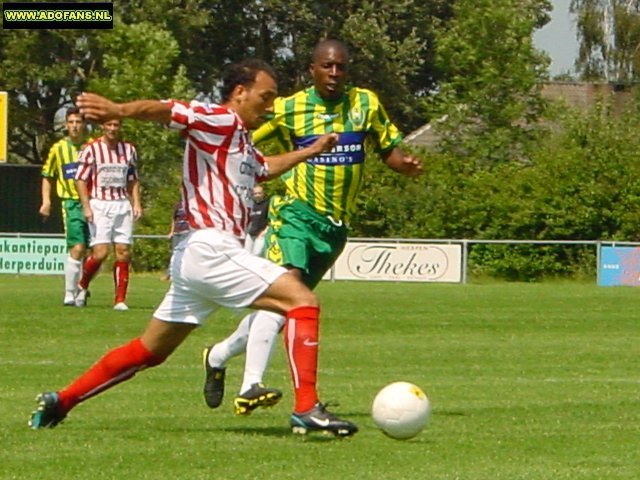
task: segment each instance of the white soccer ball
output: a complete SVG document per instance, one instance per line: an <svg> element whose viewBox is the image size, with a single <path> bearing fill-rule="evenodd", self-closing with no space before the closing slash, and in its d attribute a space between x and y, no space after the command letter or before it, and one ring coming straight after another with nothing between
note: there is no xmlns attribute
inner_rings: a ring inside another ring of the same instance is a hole
<svg viewBox="0 0 640 480"><path fill-rule="evenodd" d="M372 413L374 423L388 436L395 439L408 439L417 435L425 426L429 417L431 409L429 399L422 389L412 383L404 382L396 382L388 385L378 392L373 402Z"/></svg>

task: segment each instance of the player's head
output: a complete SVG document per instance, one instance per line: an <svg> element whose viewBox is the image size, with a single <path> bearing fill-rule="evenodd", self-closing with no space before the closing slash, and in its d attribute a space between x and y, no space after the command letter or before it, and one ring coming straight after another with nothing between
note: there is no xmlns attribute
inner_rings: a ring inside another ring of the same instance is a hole
<svg viewBox="0 0 640 480"><path fill-rule="evenodd" d="M79 108L74 106L67 109L65 116L65 128L70 139L75 143L79 143L84 140L85 128L85 123L83 118L80 112Z"/></svg>
<svg viewBox="0 0 640 480"><path fill-rule="evenodd" d="M272 110L274 101L277 95L277 75L270 65L259 59L246 59L241 62L230 65L227 69L223 78L223 84L221 88L221 93L224 104L234 109L244 123L247 128L252 129L256 128L266 121L268 115Z"/></svg>
<svg viewBox="0 0 640 480"><path fill-rule="evenodd" d="M114 119L103 122L101 125L103 133L103 139L109 143L113 143L117 142L120 138L120 132L122 125L122 120Z"/></svg>
<svg viewBox="0 0 640 480"><path fill-rule="evenodd" d="M342 41L331 39L326 39L317 43L312 54L312 58L309 70L312 77L316 90L321 97L328 100L335 100L342 96L347 73L347 68L349 60L349 54L346 46Z"/></svg>

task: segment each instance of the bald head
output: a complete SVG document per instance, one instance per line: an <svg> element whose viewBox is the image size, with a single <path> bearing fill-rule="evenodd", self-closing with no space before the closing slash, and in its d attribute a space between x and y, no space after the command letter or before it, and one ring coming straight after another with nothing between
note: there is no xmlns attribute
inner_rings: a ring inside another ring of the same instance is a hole
<svg viewBox="0 0 640 480"><path fill-rule="evenodd" d="M318 42L314 48L312 55L312 63L316 63L320 57L325 56L327 51L331 50L340 53L344 58L348 60L349 54L347 46L342 42L338 40L332 39L326 39Z"/></svg>

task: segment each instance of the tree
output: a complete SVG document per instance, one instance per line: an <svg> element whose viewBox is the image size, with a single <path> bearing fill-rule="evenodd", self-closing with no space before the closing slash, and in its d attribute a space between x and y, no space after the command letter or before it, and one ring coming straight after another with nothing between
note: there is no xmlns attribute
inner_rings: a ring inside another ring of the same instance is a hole
<svg viewBox="0 0 640 480"><path fill-rule="evenodd" d="M9 136L10 156L13 161L20 163L42 163L42 159L54 139L55 115L62 107L70 103L74 95L83 89L94 68L99 53L93 36L87 36L83 31L63 30L0 30L0 43L4 46L0 51L0 90L9 91L10 125Z"/></svg>
<svg viewBox="0 0 640 480"><path fill-rule="evenodd" d="M442 27L437 36L436 66L447 74L430 99L429 107L445 121L439 122L444 137L443 148L456 154L474 158L485 165L514 160L528 161L538 133L538 121L546 107L540 93L540 82L545 76L549 60L533 47L532 33L549 19L546 13L550 7L548 1L496 0L460 0L455 3L453 20Z"/></svg>
<svg viewBox="0 0 640 480"><path fill-rule="evenodd" d="M640 72L640 0L571 0L570 11L577 16L577 25L579 44L579 55L576 63L577 69L584 80L604 80L621 84L627 84L638 80Z"/></svg>
<svg viewBox="0 0 640 480"><path fill-rule="evenodd" d="M10 93L10 162L40 164L50 145L59 134L57 130L60 126L56 120L60 115L61 109L72 104L77 93L85 89L89 80L103 72L104 43L99 40L110 32L81 30L0 30L0 70L3 74L0 78L0 89ZM145 18L163 30L167 19L172 19L186 37L191 37L190 33L199 29L207 15L196 15L197 0L185 2L186 6L179 9L166 0L119 2L114 3L114 15L116 19L116 31L123 26L122 17L131 18L136 8L146 10ZM130 55L136 52L125 52Z"/></svg>

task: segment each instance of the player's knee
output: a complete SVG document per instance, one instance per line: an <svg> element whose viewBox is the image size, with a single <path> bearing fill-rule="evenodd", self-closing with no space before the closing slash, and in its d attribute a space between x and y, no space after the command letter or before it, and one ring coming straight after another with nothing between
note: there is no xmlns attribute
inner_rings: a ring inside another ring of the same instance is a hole
<svg viewBox="0 0 640 480"><path fill-rule="evenodd" d="M129 245L117 244L115 246L115 250L116 260L122 262L129 262L131 257Z"/></svg>
<svg viewBox="0 0 640 480"><path fill-rule="evenodd" d="M311 306L315 307L319 306L319 302L318 298L315 293L302 284L301 288L295 293L292 299L292 307L294 308L302 306Z"/></svg>
<svg viewBox="0 0 640 480"><path fill-rule="evenodd" d="M98 244L100 245L95 245L92 249L92 255L95 260L99 262L103 262L106 258L107 257L109 252L108 247L102 244Z"/></svg>
<svg viewBox="0 0 640 480"><path fill-rule="evenodd" d="M84 245L80 244L75 245L69 249L69 256L75 260L82 260L84 257L85 253L85 249Z"/></svg>

